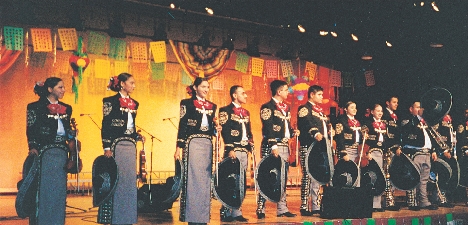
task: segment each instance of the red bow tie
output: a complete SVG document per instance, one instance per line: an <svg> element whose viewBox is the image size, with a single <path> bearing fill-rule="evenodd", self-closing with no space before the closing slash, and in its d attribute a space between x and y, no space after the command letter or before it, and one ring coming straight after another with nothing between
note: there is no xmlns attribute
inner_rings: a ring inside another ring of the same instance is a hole
<svg viewBox="0 0 468 225"><path fill-rule="evenodd" d="M397 120L398 120L398 118L396 114L395 113L391 113L390 115L392 119Z"/></svg>
<svg viewBox="0 0 468 225"><path fill-rule="evenodd" d="M386 129L386 124L382 122L379 122L375 121L374 123L373 121L373 126L375 129L379 129L384 130Z"/></svg>
<svg viewBox="0 0 468 225"><path fill-rule="evenodd" d="M55 115L59 114L60 115L66 114L66 107L63 106L59 104L50 104L46 107L49 109L49 113Z"/></svg>
<svg viewBox="0 0 468 225"><path fill-rule="evenodd" d="M452 121L452 119L450 115L446 115L445 117L444 115L443 121L449 123L453 122Z"/></svg>
<svg viewBox="0 0 468 225"><path fill-rule="evenodd" d="M426 125L426 123L424 119L422 118L421 117L420 121L422 125Z"/></svg>
<svg viewBox="0 0 468 225"><path fill-rule="evenodd" d="M194 104L196 108L200 109L211 110L212 108L212 104L207 101L199 100L194 100Z"/></svg>
<svg viewBox="0 0 468 225"><path fill-rule="evenodd" d="M280 110L284 112L287 112L288 106L288 105L282 102L278 102L277 104L276 102L276 105L279 111Z"/></svg>
<svg viewBox="0 0 468 225"><path fill-rule="evenodd" d="M239 116L243 117L248 116L248 111L245 109L241 107L234 107L234 113Z"/></svg>
<svg viewBox="0 0 468 225"><path fill-rule="evenodd" d="M130 98L119 98L120 103L120 107L123 108L127 108L131 110L135 110L136 105L134 101Z"/></svg>
<svg viewBox="0 0 468 225"><path fill-rule="evenodd" d="M323 108L317 105L313 105L312 109L316 112L319 113L323 113Z"/></svg>
<svg viewBox="0 0 468 225"><path fill-rule="evenodd" d="M348 119L348 123L350 127L360 127L360 122L358 120L354 119Z"/></svg>

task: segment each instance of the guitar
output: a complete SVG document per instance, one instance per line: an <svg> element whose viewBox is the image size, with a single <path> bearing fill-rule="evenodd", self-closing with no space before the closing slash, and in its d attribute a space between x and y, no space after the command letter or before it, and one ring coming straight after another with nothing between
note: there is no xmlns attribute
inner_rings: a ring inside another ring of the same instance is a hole
<svg viewBox="0 0 468 225"><path fill-rule="evenodd" d="M141 151L140 149L140 153L139 158L140 158L139 162L140 162L138 178L142 183L146 183L147 181L146 161L145 149L144 145L145 143L143 140L143 138L139 138L142 140L143 147ZM137 134L140 136L141 136L141 134Z"/></svg>

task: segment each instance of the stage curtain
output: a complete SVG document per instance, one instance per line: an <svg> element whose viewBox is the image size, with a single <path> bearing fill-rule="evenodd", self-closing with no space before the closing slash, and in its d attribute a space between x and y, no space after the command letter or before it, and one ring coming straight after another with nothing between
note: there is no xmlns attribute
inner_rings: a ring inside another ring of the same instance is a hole
<svg viewBox="0 0 468 225"><path fill-rule="evenodd" d="M199 76L208 78L209 81L221 73L225 67L233 51L232 50L207 47L199 46L194 44L170 40L170 44L177 59L184 70L184 71L194 79Z"/></svg>

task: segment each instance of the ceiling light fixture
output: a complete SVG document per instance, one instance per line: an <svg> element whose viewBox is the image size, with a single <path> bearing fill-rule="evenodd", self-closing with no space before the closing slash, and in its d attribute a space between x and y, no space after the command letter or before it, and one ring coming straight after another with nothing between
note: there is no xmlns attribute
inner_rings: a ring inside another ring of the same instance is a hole
<svg viewBox="0 0 468 225"><path fill-rule="evenodd" d="M325 36L328 35L328 31L321 30L319 33L321 36Z"/></svg>
<svg viewBox="0 0 468 225"><path fill-rule="evenodd" d="M171 9L175 9L175 4L173 3L171 3L170 6Z"/></svg>
<svg viewBox="0 0 468 225"><path fill-rule="evenodd" d="M386 41L386 46L388 47L392 47L393 46L390 42Z"/></svg>
<svg viewBox="0 0 468 225"><path fill-rule="evenodd" d="M211 15L215 14L214 13L214 12L211 8L205 7L206 12Z"/></svg>
<svg viewBox="0 0 468 225"><path fill-rule="evenodd" d="M438 7L435 3L436 2L432 2L431 4L434 11L439 12L439 8Z"/></svg>
<svg viewBox="0 0 468 225"><path fill-rule="evenodd" d="M298 28L301 33L304 33L306 31L304 27L300 24L299 23Z"/></svg>
<svg viewBox="0 0 468 225"><path fill-rule="evenodd" d="M420 3L421 7L425 5L424 4L426 3L422 2Z"/></svg>
<svg viewBox="0 0 468 225"><path fill-rule="evenodd" d="M359 40L357 36L355 34L351 34L351 36L354 41L358 41Z"/></svg>
<svg viewBox="0 0 468 225"><path fill-rule="evenodd" d="M372 56L367 54L364 55L360 58L363 60L372 60Z"/></svg>
<svg viewBox="0 0 468 225"><path fill-rule="evenodd" d="M336 32L333 31L329 33L331 34L331 35L336 38L338 36Z"/></svg>
<svg viewBox="0 0 468 225"><path fill-rule="evenodd" d="M433 48L442 48L443 46L443 44L439 43L432 43L429 45Z"/></svg>

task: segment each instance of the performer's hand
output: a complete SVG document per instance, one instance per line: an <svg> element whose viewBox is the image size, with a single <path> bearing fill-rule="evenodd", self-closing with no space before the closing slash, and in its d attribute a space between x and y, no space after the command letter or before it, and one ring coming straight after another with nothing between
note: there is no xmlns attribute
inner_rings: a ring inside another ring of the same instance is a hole
<svg viewBox="0 0 468 225"><path fill-rule="evenodd" d="M434 151L432 154L432 160L435 161L437 160L437 155Z"/></svg>
<svg viewBox="0 0 468 225"><path fill-rule="evenodd" d="M75 153L76 153L76 144L75 140L70 140L68 143L68 145L70 152Z"/></svg>
<svg viewBox="0 0 468 225"><path fill-rule="evenodd" d="M350 161L350 159L349 155L345 155L344 157L343 155L343 160L348 161Z"/></svg>
<svg viewBox="0 0 468 225"><path fill-rule="evenodd" d="M271 152L272 155L276 157L280 156L279 155L279 153L278 149L273 149Z"/></svg>
<svg viewBox="0 0 468 225"><path fill-rule="evenodd" d="M146 142L146 137L142 135L140 136L143 144L144 143Z"/></svg>
<svg viewBox="0 0 468 225"><path fill-rule="evenodd" d="M104 152L104 156L108 158L112 157L112 155L113 155L111 150L105 150Z"/></svg>
<svg viewBox="0 0 468 225"><path fill-rule="evenodd" d="M236 159L236 155L234 151L232 150L231 150L228 155L228 157L232 159Z"/></svg>
<svg viewBox="0 0 468 225"><path fill-rule="evenodd" d="M176 160L180 160L181 158L181 154L182 150L179 146L178 148L177 146L176 151L174 155L174 159Z"/></svg>
<svg viewBox="0 0 468 225"><path fill-rule="evenodd" d="M400 155L402 152L401 148L398 148L396 151L396 155L399 156L400 156Z"/></svg>
<svg viewBox="0 0 468 225"><path fill-rule="evenodd" d="M315 136L315 138L317 141L321 141L323 139L323 135L321 133L317 133Z"/></svg>
<svg viewBox="0 0 468 225"><path fill-rule="evenodd" d="M369 136L367 132L364 132L364 136L363 134L364 138L364 139L368 139Z"/></svg>
<svg viewBox="0 0 468 225"><path fill-rule="evenodd" d="M294 131L295 136L299 136L300 134L300 130L296 129Z"/></svg>
<svg viewBox="0 0 468 225"><path fill-rule="evenodd" d="M220 133L222 130L222 126L218 124L216 127L217 132Z"/></svg>
<svg viewBox="0 0 468 225"><path fill-rule="evenodd" d="M368 160L372 160L372 156L369 154L367 154L367 158Z"/></svg>
<svg viewBox="0 0 468 225"><path fill-rule="evenodd" d="M447 151L446 151L442 154L444 154L445 158L450 159L451 158L451 154Z"/></svg>
<svg viewBox="0 0 468 225"><path fill-rule="evenodd" d="M29 155L33 154L37 156L38 156L38 151L36 149L33 149L29 150L29 154L28 152Z"/></svg>
<svg viewBox="0 0 468 225"><path fill-rule="evenodd" d="M335 131L332 127L329 132L330 136L335 136Z"/></svg>

